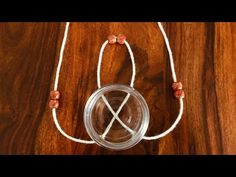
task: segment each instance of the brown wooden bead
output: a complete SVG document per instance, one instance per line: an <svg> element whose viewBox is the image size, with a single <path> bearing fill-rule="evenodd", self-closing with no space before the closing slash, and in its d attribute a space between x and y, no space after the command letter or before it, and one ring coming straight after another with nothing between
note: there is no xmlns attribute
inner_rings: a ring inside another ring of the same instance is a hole
<svg viewBox="0 0 236 177"><path fill-rule="evenodd" d="M49 103L49 107L53 109L54 108L56 108L56 110L59 106L59 101L57 100L50 100Z"/></svg>
<svg viewBox="0 0 236 177"><path fill-rule="evenodd" d="M117 37L114 35L109 35L108 38L108 43L111 44L115 44L117 41Z"/></svg>
<svg viewBox="0 0 236 177"><path fill-rule="evenodd" d="M174 91L178 90L182 90L182 86L183 87L181 82L175 82L172 84L172 88Z"/></svg>
<svg viewBox="0 0 236 177"><path fill-rule="evenodd" d="M51 91L50 94L50 99L55 100L59 99L60 97L60 92L58 91Z"/></svg>
<svg viewBox="0 0 236 177"><path fill-rule="evenodd" d="M174 92L174 96L178 99L184 98L185 95L183 90L177 90Z"/></svg>
<svg viewBox="0 0 236 177"><path fill-rule="evenodd" d="M120 44L124 44L126 40L126 36L122 34L119 34L117 38L117 42Z"/></svg>

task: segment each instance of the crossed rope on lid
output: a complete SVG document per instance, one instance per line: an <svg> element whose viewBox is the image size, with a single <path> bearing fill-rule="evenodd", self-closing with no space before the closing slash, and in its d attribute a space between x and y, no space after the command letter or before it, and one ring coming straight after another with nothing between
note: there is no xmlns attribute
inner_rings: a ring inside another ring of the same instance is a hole
<svg viewBox="0 0 236 177"><path fill-rule="evenodd" d="M134 131L131 129L125 124L124 124L122 120L120 120L119 116L118 116L121 111L122 110L124 106L127 102L130 96L130 94L128 93L121 104L116 112L114 112L114 110L112 108L104 95L102 95L102 98L104 102L109 110L113 115L113 117L107 127L104 132L101 136L104 140L105 138L105 137L108 133L112 126L115 120L117 120L120 124L123 127L127 130L132 134L134 134Z"/></svg>

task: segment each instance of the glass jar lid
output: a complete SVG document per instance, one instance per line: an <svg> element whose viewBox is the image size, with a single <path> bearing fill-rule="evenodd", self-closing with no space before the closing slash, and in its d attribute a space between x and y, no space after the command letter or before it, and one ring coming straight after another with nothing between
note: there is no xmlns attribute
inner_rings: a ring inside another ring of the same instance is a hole
<svg viewBox="0 0 236 177"><path fill-rule="evenodd" d="M84 112L84 121L86 129L89 135L97 144L105 147L110 149L119 150L127 149L132 147L141 141L147 130L149 122L149 110L145 100L139 92L133 88L125 85L115 84L111 85L105 86L97 90L91 95L86 104Z"/></svg>

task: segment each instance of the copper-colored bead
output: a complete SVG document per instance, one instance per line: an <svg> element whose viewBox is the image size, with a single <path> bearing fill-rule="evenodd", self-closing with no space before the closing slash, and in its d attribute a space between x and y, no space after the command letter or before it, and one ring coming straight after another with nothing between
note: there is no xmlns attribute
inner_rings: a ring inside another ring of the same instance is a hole
<svg viewBox="0 0 236 177"><path fill-rule="evenodd" d="M108 38L108 43L111 44L115 44L117 41L117 37L114 35L109 35Z"/></svg>
<svg viewBox="0 0 236 177"><path fill-rule="evenodd" d="M51 91L50 94L50 99L55 100L59 99L60 97L60 92L58 91Z"/></svg>
<svg viewBox="0 0 236 177"><path fill-rule="evenodd" d="M184 98L185 95L183 90L177 90L174 92L174 96L178 99Z"/></svg>
<svg viewBox="0 0 236 177"><path fill-rule="evenodd" d="M122 34L119 34L117 38L117 42L120 44L124 44L126 40L126 36Z"/></svg>
<svg viewBox="0 0 236 177"><path fill-rule="evenodd" d="M56 110L59 106L59 101L57 100L50 100L49 103L49 107L53 109L54 108L56 108Z"/></svg>
<svg viewBox="0 0 236 177"><path fill-rule="evenodd" d="M182 90L182 86L183 87L181 82L175 82L172 84L172 88L174 91L178 90Z"/></svg>

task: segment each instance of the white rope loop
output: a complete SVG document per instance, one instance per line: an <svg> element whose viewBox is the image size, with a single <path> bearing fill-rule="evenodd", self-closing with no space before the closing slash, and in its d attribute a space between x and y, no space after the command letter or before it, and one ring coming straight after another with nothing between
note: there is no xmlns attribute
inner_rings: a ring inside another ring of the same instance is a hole
<svg viewBox="0 0 236 177"><path fill-rule="evenodd" d="M115 113L104 96L102 97L109 110L112 112L113 116L112 120L105 131L101 136L104 138L108 132L112 125L115 120L119 121L122 126L127 130L132 133L132 130L128 127L120 120L118 116L119 112L128 100L129 96L129 94L128 93L126 97L118 109L119 110ZM163 137L170 133L170 132L174 130L174 129L182 118L183 110L183 98L179 98L179 112L177 117L174 123L165 131L157 135L153 136L144 136L143 139L148 140L155 140ZM66 25L63 39L61 47L59 59L57 67L54 85L54 90L56 91L58 87L60 72L61 67L63 59L63 56L67 38L70 23L66 21ZM162 25L161 22L157 22L163 37L169 54L169 58L172 76L173 82L177 82L177 80L172 53L168 38ZM52 114L54 122L56 126L56 127L62 135L71 140L77 142L87 144L91 144L95 143L94 141L84 140L76 138L73 137L64 132L60 126L57 117L56 110L54 107L52 110ZM102 60L103 53L105 48L108 43L108 40L103 43L103 44L100 50L98 62L97 73L97 84L98 88L101 88L101 83L100 76ZM135 80L136 70L135 62L133 53L129 44L126 40L124 44L125 44L129 52L132 64L132 77L130 83L130 87L132 87L133 88Z"/></svg>
<svg viewBox="0 0 236 177"><path fill-rule="evenodd" d="M104 95L102 97L103 100L109 110L113 115L113 117L104 132L101 136L104 140L105 138L112 126L115 120L117 120L121 125L124 128L132 134L135 132L131 129L121 121L118 115L126 103L127 103L130 96L130 95L128 92L125 98L119 107L116 113L112 108ZM101 78L100 80L101 67L103 56L104 50L107 45L109 42L108 40L104 42L100 50L98 62L97 71L97 84L98 88L101 88ZM126 46L130 55L130 57L132 65L132 75L130 83L130 87L132 87L133 88L135 80L136 73L136 69L134 56L131 48L128 42L126 40L124 43Z"/></svg>
<svg viewBox="0 0 236 177"><path fill-rule="evenodd" d="M100 50L98 62L97 71L97 84L98 88L101 88L101 78L100 80L101 67L103 56L104 50L108 43L108 40L106 40L102 45L102 46ZM130 83L130 87L133 87L134 85L136 73L136 69L134 56L131 48L128 42L126 40L124 44L126 45L126 46L130 55L131 60L132 64L132 75Z"/></svg>

